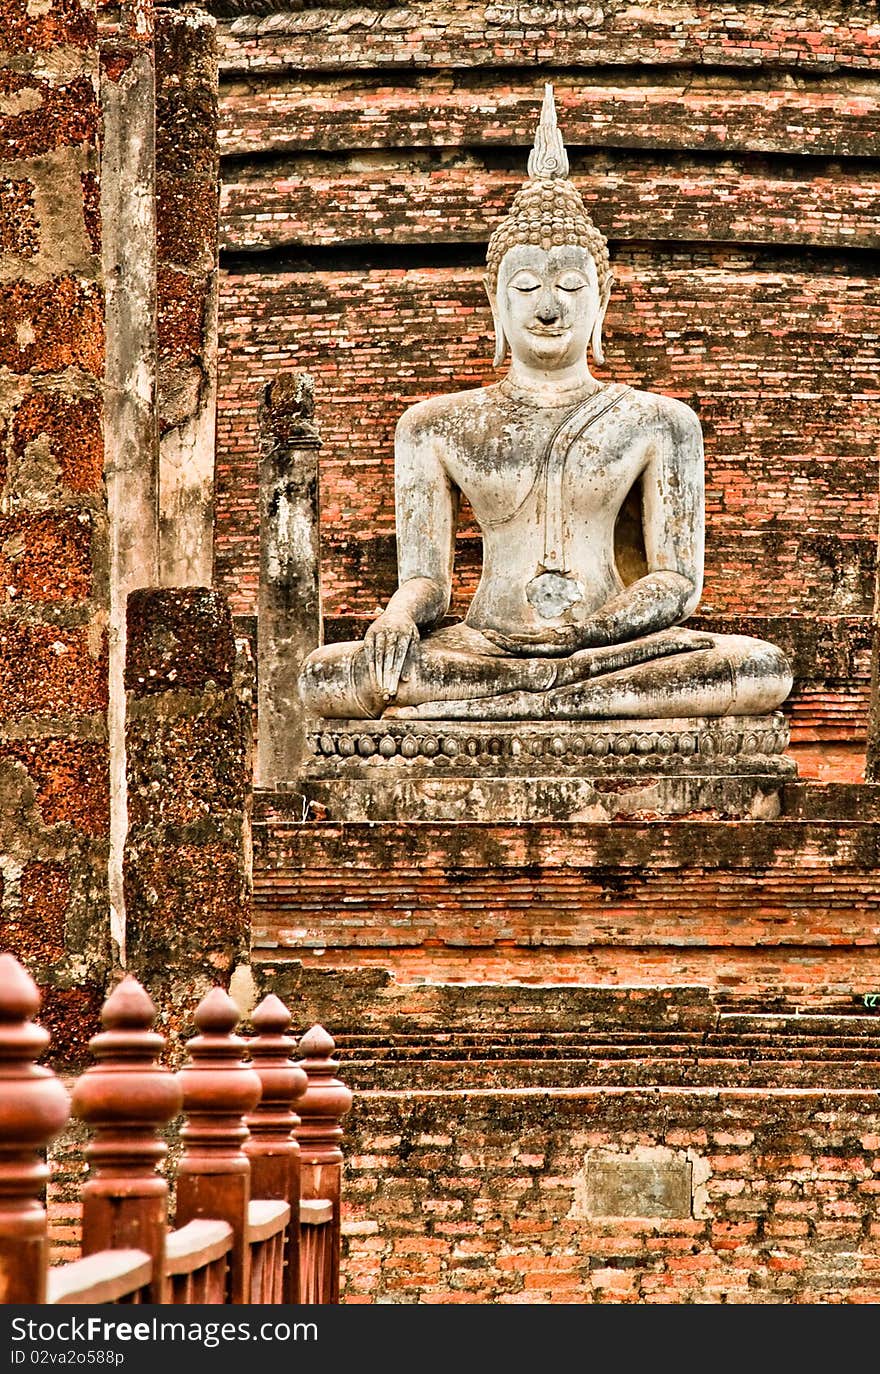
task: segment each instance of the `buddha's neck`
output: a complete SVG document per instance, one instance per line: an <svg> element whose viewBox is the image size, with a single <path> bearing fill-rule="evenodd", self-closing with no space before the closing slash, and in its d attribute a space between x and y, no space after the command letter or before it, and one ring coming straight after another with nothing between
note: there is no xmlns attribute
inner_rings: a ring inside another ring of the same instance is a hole
<svg viewBox="0 0 880 1374"><path fill-rule="evenodd" d="M551 373L535 369L514 359L502 384L504 390L532 399L537 405L552 406L570 403L588 395L602 385L591 374L585 361Z"/></svg>

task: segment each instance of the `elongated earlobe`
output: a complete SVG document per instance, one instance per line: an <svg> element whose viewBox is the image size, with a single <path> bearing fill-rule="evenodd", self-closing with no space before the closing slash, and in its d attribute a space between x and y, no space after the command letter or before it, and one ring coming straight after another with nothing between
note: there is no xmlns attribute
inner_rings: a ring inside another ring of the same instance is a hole
<svg viewBox="0 0 880 1374"><path fill-rule="evenodd" d="M508 342L499 318L497 312L493 315L495 330L495 351L493 361L494 367L498 368L503 365L508 349Z"/></svg>
<svg viewBox="0 0 880 1374"><path fill-rule="evenodd" d="M596 318L591 338L591 348L594 360L600 367L604 362L604 354L602 348L602 341L601 337L602 327L602 321L601 316Z"/></svg>
<svg viewBox="0 0 880 1374"><path fill-rule="evenodd" d="M489 277L485 276L483 282L492 312L495 334L495 349L493 365L497 368L503 365L508 349L508 343L500 319L497 303L497 299Z"/></svg>
<svg viewBox="0 0 880 1374"><path fill-rule="evenodd" d="M602 344L602 329L608 304L607 300L601 306L595 320L591 337L591 349L596 364L601 366L605 362Z"/></svg>

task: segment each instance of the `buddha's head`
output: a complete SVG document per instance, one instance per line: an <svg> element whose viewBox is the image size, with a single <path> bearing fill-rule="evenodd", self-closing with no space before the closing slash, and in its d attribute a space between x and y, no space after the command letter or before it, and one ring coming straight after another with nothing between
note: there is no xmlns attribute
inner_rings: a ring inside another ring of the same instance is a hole
<svg viewBox="0 0 880 1374"><path fill-rule="evenodd" d="M580 195L568 178L568 159L557 124L551 86L547 85L534 147L528 161L529 180L515 198L508 215L494 232L488 245L486 287L494 317L496 337L495 366L501 366L509 346L514 357L552 372L566 367L582 359L589 344L598 363L602 364L601 330L610 295L612 279L606 241L588 215Z"/></svg>

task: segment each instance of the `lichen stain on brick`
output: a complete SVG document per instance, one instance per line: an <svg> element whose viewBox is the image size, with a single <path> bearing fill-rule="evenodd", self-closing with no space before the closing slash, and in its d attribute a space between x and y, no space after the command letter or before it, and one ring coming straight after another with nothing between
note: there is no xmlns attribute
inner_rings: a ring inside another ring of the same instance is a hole
<svg viewBox="0 0 880 1374"><path fill-rule="evenodd" d="M34 208L34 186L32 180L25 178L0 178L0 256L8 255L31 259L39 249L39 227Z"/></svg>
<svg viewBox="0 0 880 1374"><path fill-rule="evenodd" d="M92 518L89 512L82 512L19 514L0 518L0 603L25 601L50 602L85 600L92 590Z"/></svg>
<svg viewBox="0 0 880 1374"><path fill-rule="evenodd" d="M161 25L161 42L157 44L157 76L166 82L170 78L192 89L209 81L216 45L216 25L207 13L190 10L181 14L161 13L157 15L157 24Z"/></svg>
<svg viewBox="0 0 880 1374"><path fill-rule="evenodd" d="M61 45L82 49L91 49L97 43L97 25L95 5L88 3L82 4L77 0L55 0L41 13L31 13L28 0L5 0L3 16L3 46L10 52L36 53L46 51Z"/></svg>
<svg viewBox="0 0 880 1374"><path fill-rule="evenodd" d="M212 176L216 173L218 154L216 134L218 118L216 79L215 28L211 20L203 26L181 23L178 16L172 15L157 30L156 57L157 103L157 148L162 166L180 176Z"/></svg>
<svg viewBox="0 0 880 1374"><path fill-rule="evenodd" d="M0 366L6 366L14 373L51 373L70 366L79 367L99 378L103 373L104 344L103 291L96 285L68 276L61 276L44 283L15 282L0 284Z"/></svg>
<svg viewBox="0 0 880 1374"><path fill-rule="evenodd" d="M246 754L238 705L222 702L206 705L190 718L178 714L167 720L152 715L142 720L129 719L127 735L129 742L128 814L130 824L188 825L224 812L243 811L247 803L249 779L246 774Z"/></svg>
<svg viewBox="0 0 880 1374"><path fill-rule="evenodd" d="M53 1067L77 1067L91 1062L88 1047L89 1039L101 1029L100 1013L106 993L103 985L85 981L72 986L40 981L42 1000L39 1020L51 1035Z"/></svg>
<svg viewBox="0 0 880 1374"><path fill-rule="evenodd" d="M0 160L5 161L35 157L61 147L71 147L96 142L99 125L99 107L93 83L89 77L78 78L64 86L54 87L37 79L7 71L0 71L0 95L6 98L17 97L23 107L20 113L8 114L0 118Z"/></svg>
<svg viewBox="0 0 880 1374"><path fill-rule="evenodd" d="M4 947L32 968L39 967L44 969L62 959L65 953L65 924L70 892L70 877L61 865L32 860L25 868L20 883L20 906L4 912Z"/></svg>
<svg viewBox="0 0 880 1374"><path fill-rule="evenodd" d="M88 171L81 173L81 182L83 194L83 217L88 238L93 253L97 255L101 252L100 182L98 177L94 172Z"/></svg>
<svg viewBox="0 0 880 1374"><path fill-rule="evenodd" d="M217 123L216 97L209 86L187 89L182 95L173 89L170 95L161 93L157 102L157 119L161 125L158 134L164 163L179 176L210 176L217 169L217 147L214 134Z"/></svg>
<svg viewBox="0 0 880 1374"><path fill-rule="evenodd" d="M170 690L200 690L210 683L219 689L232 687L234 664L234 644L231 615L227 601L221 594L203 588L136 591L130 595L128 603L128 644L125 685L138 698Z"/></svg>
<svg viewBox="0 0 880 1374"><path fill-rule="evenodd" d="M0 717L12 720L33 716L43 716L107 710L107 660L106 637L102 637L102 648L97 660L90 650L90 628L20 623L8 620L0 622Z"/></svg>
<svg viewBox="0 0 880 1374"><path fill-rule="evenodd" d="M104 837L109 831L109 772L107 746L102 743L49 737L36 740L8 740L0 743L0 761L7 759L15 760L26 768L35 789L35 799L42 824L47 827L65 823L88 837Z"/></svg>
<svg viewBox="0 0 880 1374"><path fill-rule="evenodd" d="M150 981L183 978L195 967L214 966L220 982L224 973L230 973L237 954L246 947L249 928L249 909L246 897L246 884L240 857L221 845L178 844L173 864L168 862L167 837L160 837L159 844L151 844L148 831L138 829L130 835L130 851L125 872L125 893L129 941L136 952L136 965Z"/></svg>
<svg viewBox="0 0 880 1374"><path fill-rule="evenodd" d="M51 455L59 466L63 483L69 491L82 494L101 490L103 475L103 435L99 401L86 398L73 398L60 391L45 390L31 393L20 405L13 421L11 452L19 463L28 444L44 438L48 443Z"/></svg>
<svg viewBox="0 0 880 1374"><path fill-rule="evenodd" d="M115 47L102 50L100 57L102 78L116 86L131 68L135 57L135 50L130 48Z"/></svg>
<svg viewBox="0 0 880 1374"><path fill-rule="evenodd" d="M169 266L159 267L157 277L159 358L190 361L198 358L204 349L205 315L208 293L207 275L202 273L192 276Z"/></svg>
<svg viewBox="0 0 880 1374"><path fill-rule="evenodd" d="M207 261L213 262L218 236L218 200L216 184L213 180L157 175L157 249L160 262L171 263L191 269L203 267Z"/></svg>

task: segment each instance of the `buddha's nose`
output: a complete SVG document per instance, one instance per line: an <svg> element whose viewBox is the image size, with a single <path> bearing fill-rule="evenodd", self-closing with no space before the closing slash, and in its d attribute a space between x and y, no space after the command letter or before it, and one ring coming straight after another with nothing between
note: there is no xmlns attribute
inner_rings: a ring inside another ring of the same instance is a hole
<svg viewBox="0 0 880 1374"><path fill-rule="evenodd" d="M553 294L549 291L544 291L541 296L536 309L536 316L539 321L544 324L550 324L559 318L559 306Z"/></svg>

